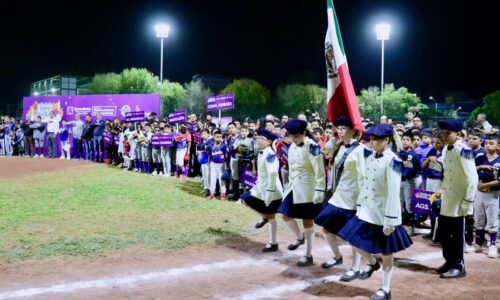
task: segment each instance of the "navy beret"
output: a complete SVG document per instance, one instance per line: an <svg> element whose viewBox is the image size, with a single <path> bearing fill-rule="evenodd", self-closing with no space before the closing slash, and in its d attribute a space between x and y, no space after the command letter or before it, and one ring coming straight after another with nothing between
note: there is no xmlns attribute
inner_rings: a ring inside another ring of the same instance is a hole
<svg viewBox="0 0 500 300"><path fill-rule="evenodd" d="M302 120L296 119L292 119L287 122L284 127L288 132L289 134L293 134L304 133L306 130L307 126L307 122Z"/></svg>
<svg viewBox="0 0 500 300"><path fill-rule="evenodd" d="M453 119L448 119L450 120L445 120L437 122L440 129L445 129L458 132L462 130L463 129L463 125L461 121Z"/></svg>
<svg viewBox="0 0 500 300"><path fill-rule="evenodd" d="M378 124L374 126L367 132L367 136L382 137L388 137L393 135L393 130L394 132L393 126L389 124Z"/></svg>
<svg viewBox="0 0 500 300"><path fill-rule="evenodd" d="M261 129L257 130L257 136L262 136L266 138L271 141L273 141L279 138L277 135L270 131L265 129Z"/></svg>
<svg viewBox="0 0 500 300"><path fill-rule="evenodd" d="M349 117L344 116L340 116L335 119L334 125L338 127L339 126L346 126L352 128L353 128L353 125Z"/></svg>

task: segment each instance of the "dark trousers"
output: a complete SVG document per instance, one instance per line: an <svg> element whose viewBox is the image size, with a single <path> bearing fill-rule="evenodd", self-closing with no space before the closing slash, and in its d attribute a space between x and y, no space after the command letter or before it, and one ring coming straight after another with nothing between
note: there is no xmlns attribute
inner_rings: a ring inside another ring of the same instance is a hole
<svg viewBox="0 0 500 300"><path fill-rule="evenodd" d="M95 161L103 161L104 159L104 141L102 137L103 136L94 136L94 143L95 157Z"/></svg>
<svg viewBox="0 0 500 300"><path fill-rule="evenodd" d="M55 134L56 133L48 133L47 141L48 143L48 157L52 158L56 158L57 156L56 136Z"/></svg>
<svg viewBox="0 0 500 300"><path fill-rule="evenodd" d="M94 149L93 145L93 141L91 138L88 138L84 139L84 144L86 152L86 160L93 160Z"/></svg>
<svg viewBox="0 0 500 300"><path fill-rule="evenodd" d="M33 156L35 155L34 142L33 136L24 136L24 154L29 156Z"/></svg>
<svg viewBox="0 0 500 300"><path fill-rule="evenodd" d="M464 261L463 257L464 249L464 217L449 217L441 215L439 217L439 224L438 229L440 241L442 246L443 256L445 260L447 265L451 268L455 268L461 270L464 268Z"/></svg>
<svg viewBox="0 0 500 300"><path fill-rule="evenodd" d="M73 138L73 153L74 151L73 157L76 159L84 158L83 151L83 142L82 138Z"/></svg>
<svg viewBox="0 0 500 300"><path fill-rule="evenodd" d="M201 174L201 166L198 161L196 151L197 145L194 141L191 143L190 154L189 173L189 177L193 177L200 176Z"/></svg>

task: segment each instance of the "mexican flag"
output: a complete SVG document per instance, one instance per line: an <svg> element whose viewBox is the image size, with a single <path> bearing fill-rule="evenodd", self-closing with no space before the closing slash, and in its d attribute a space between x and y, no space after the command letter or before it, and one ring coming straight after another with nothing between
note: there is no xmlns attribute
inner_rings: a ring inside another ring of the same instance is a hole
<svg viewBox="0 0 500 300"><path fill-rule="evenodd" d="M327 112L329 120L333 122L337 116L349 116L355 129L365 131L361 119L359 108L347 64L346 56L341 36L339 25L332 0L327 0L327 6L328 28L325 40L325 56L327 71Z"/></svg>

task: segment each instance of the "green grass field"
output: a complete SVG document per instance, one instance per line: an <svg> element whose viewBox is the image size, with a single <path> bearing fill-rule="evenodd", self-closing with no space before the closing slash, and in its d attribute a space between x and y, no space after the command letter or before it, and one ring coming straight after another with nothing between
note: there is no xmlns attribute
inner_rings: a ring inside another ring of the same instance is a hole
<svg viewBox="0 0 500 300"><path fill-rule="evenodd" d="M40 259L65 255L88 255L137 246L169 250L181 248L191 244L208 242L227 233L240 234L254 232L252 226L258 217L248 209L233 202L207 201L200 193L201 189L199 180L156 177L127 172L103 166L90 165L79 167L69 171L45 174L38 174L13 180L0 179L0 186L3 192L0 196L0 262L12 262L29 259Z"/></svg>

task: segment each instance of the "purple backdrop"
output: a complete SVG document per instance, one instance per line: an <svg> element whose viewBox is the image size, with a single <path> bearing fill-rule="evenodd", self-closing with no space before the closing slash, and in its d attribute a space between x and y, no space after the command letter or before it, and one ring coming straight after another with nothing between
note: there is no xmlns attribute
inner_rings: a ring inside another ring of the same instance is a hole
<svg viewBox="0 0 500 300"><path fill-rule="evenodd" d="M49 96L27 97L23 97L23 116L24 120L30 119L34 120L38 114L43 118L48 117L49 110L56 111L62 114L62 117L73 121L74 114L79 113L84 121L84 115L91 113L93 120L100 111L105 119L113 119L117 117L124 121L126 112L144 111L147 115L151 112L159 113L160 105L160 94L112 94L110 95L88 95L66 96Z"/></svg>

